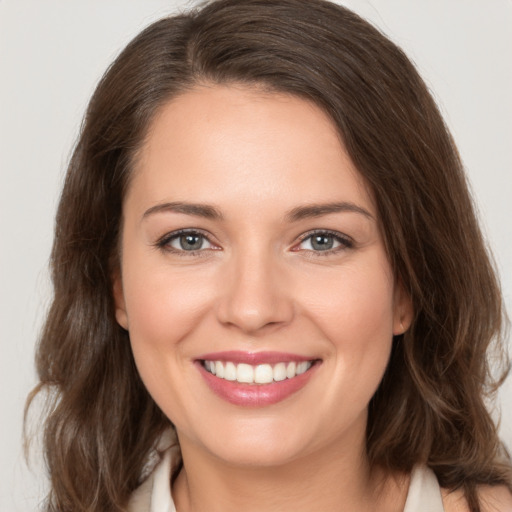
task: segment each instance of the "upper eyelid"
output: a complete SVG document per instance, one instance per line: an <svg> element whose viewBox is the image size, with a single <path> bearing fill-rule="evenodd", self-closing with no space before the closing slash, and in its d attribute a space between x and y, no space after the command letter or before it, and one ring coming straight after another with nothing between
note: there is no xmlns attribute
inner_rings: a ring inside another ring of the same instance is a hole
<svg viewBox="0 0 512 512"><path fill-rule="evenodd" d="M299 243L307 239L312 236L320 234L326 234L347 242L354 243L354 240L349 236L343 233L334 230L324 229L314 229L299 235Z"/></svg>
<svg viewBox="0 0 512 512"><path fill-rule="evenodd" d="M201 229L197 228L183 228L166 233L157 239L153 245L158 248L163 248L168 245L171 241L184 234L197 234L203 237L211 244L215 246L219 246L216 242L212 240L213 236L209 233ZM194 251L183 251L191 254L195 252L201 252L206 249L201 249ZM171 249L180 252L179 249Z"/></svg>
<svg viewBox="0 0 512 512"><path fill-rule="evenodd" d="M211 242L212 235L206 231L199 228L183 228L166 233L158 238L157 242L165 240L170 240L183 234L197 234L203 236Z"/></svg>

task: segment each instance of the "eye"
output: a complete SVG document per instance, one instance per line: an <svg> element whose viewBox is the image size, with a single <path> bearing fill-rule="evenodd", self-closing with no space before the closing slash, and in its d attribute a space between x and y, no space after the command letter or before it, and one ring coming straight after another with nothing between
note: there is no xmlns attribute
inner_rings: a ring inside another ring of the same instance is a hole
<svg viewBox="0 0 512 512"><path fill-rule="evenodd" d="M303 250L317 252L326 252L326 253L353 247L353 242L347 237L339 233L335 233L323 231L317 231L303 237L300 243L293 250Z"/></svg>
<svg viewBox="0 0 512 512"><path fill-rule="evenodd" d="M217 247L213 245L205 235L199 232L191 230L183 231L184 230L172 233L166 235L159 240L156 245L160 248L172 252L187 253L194 253L200 251L212 249L217 249Z"/></svg>
<svg viewBox="0 0 512 512"><path fill-rule="evenodd" d="M167 244L176 249L187 251L194 251L203 249L210 244L203 235L196 233L186 233L175 237Z"/></svg>

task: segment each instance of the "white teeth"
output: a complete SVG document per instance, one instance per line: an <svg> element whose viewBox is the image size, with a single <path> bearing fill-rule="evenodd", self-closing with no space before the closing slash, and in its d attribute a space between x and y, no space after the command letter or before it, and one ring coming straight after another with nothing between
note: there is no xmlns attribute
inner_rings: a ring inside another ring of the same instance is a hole
<svg viewBox="0 0 512 512"><path fill-rule="evenodd" d="M215 364L215 374L217 377L224 378L224 366L222 362L220 361L216 361Z"/></svg>
<svg viewBox="0 0 512 512"><path fill-rule="evenodd" d="M230 361L226 362L220 361L204 361L204 368L215 376L231 381L236 381L241 383L256 384L267 384L275 381L277 382L293 378L306 372L312 365L312 361L294 362L287 363L283 362L278 363L273 366L269 364L262 364L254 366L244 363L236 364Z"/></svg>
<svg viewBox="0 0 512 512"><path fill-rule="evenodd" d="M287 378L293 378L296 374L296 363L294 362L289 362L286 368L286 374Z"/></svg>
<svg viewBox="0 0 512 512"><path fill-rule="evenodd" d="M233 362L227 362L224 367L224 378L227 380L233 381L237 379L237 369Z"/></svg>
<svg viewBox="0 0 512 512"><path fill-rule="evenodd" d="M257 365L254 372L254 382L258 384L264 384L269 383L273 381L273 370L271 365L267 364Z"/></svg>
<svg viewBox="0 0 512 512"><path fill-rule="evenodd" d="M309 368L308 363L309 362L301 362L297 364L296 373L298 375L299 375L305 372Z"/></svg>
<svg viewBox="0 0 512 512"><path fill-rule="evenodd" d="M278 363L273 369L273 380L277 381L281 381L286 379L287 378L287 374L286 367L285 363Z"/></svg>
<svg viewBox="0 0 512 512"><path fill-rule="evenodd" d="M241 383L254 383L254 368L250 365L241 363L237 365L237 370L236 372L237 378L236 380Z"/></svg>

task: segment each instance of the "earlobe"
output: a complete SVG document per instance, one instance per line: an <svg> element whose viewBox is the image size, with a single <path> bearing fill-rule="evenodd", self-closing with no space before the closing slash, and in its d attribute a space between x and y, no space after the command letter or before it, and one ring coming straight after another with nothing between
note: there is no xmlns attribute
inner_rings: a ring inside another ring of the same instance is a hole
<svg viewBox="0 0 512 512"><path fill-rule="evenodd" d="M413 316L413 311L412 300L409 294L405 290L401 282L397 284L395 291L394 311L393 328L393 335L395 336L403 334L408 330L412 322Z"/></svg>
<svg viewBox="0 0 512 512"><path fill-rule="evenodd" d="M124 329L128 330L128 316L126 310L122 281L119 275L115 275L113 279L113 294L115 305L115 315L117 323Z"/></svg>

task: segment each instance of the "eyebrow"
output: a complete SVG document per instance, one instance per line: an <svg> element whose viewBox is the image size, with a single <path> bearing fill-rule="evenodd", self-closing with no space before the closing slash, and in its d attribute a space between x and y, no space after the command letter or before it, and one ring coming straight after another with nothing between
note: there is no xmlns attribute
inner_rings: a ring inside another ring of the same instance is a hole
<svg viewBox="0 0 512 512"><path fill-rule="evenodd" d="M335 213L348 212L361 214L370 219L374 218L372 214L362 207L350 202L337 202L333 203L325 203L305 205L294 208L285 214L285 220L288 222L296 222L308 218L313 218ZM223 220L223 215L217 208L211 205L182 202L169 202L155 205L144 212L143 219L156 213L171 212L201 217L213 220Z"/></svg>
<svg viewBox="0 0 512 512"><path fill-rule="evenodd" d="M362 207L350 202L333 202L335 203L313 204L297 207L288 212L285 217L288 222L294 222L308 218L314 218L334 213L345 212L349 212L361 214L370 219L375 219L369 211Z"/></svg>
<svg viewBox="0 0 512 512"><path fill-rule="evenodd" d="M167 212L179 213L189 215L201 217L214 220L222 220L224 215L216 208L210 205L204 204L198 204L182 202L170 202L155 205L144 212L143 219L144 219L151 215L156 213Z"/></svg>

